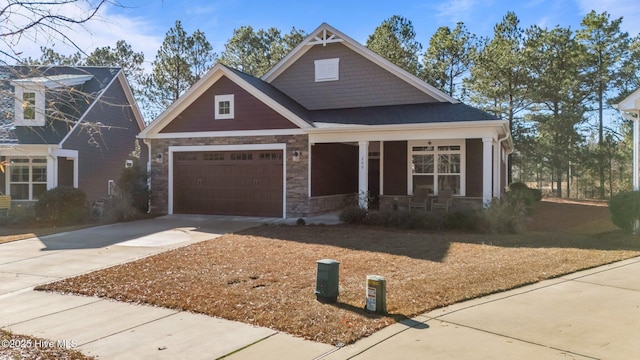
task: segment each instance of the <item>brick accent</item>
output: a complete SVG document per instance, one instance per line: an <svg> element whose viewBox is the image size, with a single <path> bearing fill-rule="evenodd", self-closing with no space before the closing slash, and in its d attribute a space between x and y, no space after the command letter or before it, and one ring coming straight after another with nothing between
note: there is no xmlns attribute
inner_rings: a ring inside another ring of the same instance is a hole
<svg viewBox="0 0 640 360"><path fill-rule="evenodd" d="M225 137L207 138L161 139L154 139L150 140L151 152L151 213L166 214L168 210L169 146L192 146L225 145L266 144L282 143L286 144L285 156L286 160L286 217L298 217L307 216L310 211L309 207L308 186L309 143L307 135L276 135L270 136ZM162 163L156 161L158 154L162 154ZM297 161L292 158L295 151L299 154Z"/></svg>

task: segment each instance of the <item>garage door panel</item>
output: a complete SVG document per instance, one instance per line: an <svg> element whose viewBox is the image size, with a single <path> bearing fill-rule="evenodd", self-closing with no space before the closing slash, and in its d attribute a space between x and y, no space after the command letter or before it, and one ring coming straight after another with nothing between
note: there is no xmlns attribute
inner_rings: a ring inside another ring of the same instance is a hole
<svg viewBox="0 0 640 360"><path fill-rule="evenodd" d="M176 153L174 159L174 213L228 214L233 215L262 216L281 216L283 207L283 168L282 151L236 151L232 152L208 152Z"/></svg>

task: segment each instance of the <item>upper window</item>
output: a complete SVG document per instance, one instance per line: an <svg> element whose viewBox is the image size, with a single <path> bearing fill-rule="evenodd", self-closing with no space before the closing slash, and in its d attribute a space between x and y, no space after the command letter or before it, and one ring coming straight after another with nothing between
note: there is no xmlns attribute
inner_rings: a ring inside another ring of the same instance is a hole
<svg viewBox="0 0 640 360"><path fill-rule="evenodd" d="M228 95L215 95L215 119L234 119L234 94Z"/></svg>
<svg viewBox="0 0 640 360"><path fill-rule="evenodd" d="M14 123L18 126L45 126L44 89L19 86L15 86L15 93Z"/></svg>
<svg viewBox="0 0 640 360"><path fill-rule="evenodd" d="M328 59L315 60L315 82L335 81L339 80L339 58L334 58Z"/></svg>

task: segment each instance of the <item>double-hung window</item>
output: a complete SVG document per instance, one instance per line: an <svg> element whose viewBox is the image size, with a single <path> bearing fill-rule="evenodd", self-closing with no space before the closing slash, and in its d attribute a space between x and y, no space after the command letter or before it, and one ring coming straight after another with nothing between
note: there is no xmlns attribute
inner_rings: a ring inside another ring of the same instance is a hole
<svg viewBox="0 0 640 360"><path fill-rule="evenodd" d="M9 174L9 192L13 200L36 200L40 195L46 191L47 183L47 163L46 158L33 158L18 157L10 159Z"/></svg>
<svg viewBox="0 0 640 360"><path fill-rule="evenodd" d="M411 164L411 185L414 193L418 190L428 190L428 193L437 194L439 190L448 189L453 190L454 195L463 195L463 163L464 143L454 141L452 142L425 142L427 143L415 142L410 144Z"/></svg>

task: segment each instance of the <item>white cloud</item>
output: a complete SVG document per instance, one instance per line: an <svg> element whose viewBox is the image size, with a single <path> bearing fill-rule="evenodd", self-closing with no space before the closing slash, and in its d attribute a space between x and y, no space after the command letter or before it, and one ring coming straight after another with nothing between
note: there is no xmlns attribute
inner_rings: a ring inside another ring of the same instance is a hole
<svg viewBox="0 0 640 360"><path fill-rule="evenodd" d="M629 32L630 36L637 36L640 32L640 24L637 20L640 16L640 2L637 0L576 0L581 11L585 15L594 9L597 13L607 12L611 15L611 19L617 19L623 16L623 20L621 26L623 31Z"/></svg>
<svg viewBox="0 0 640 360"><path fill-rule="evenodd" d="M37 58L41 55L40 46L49 47L62 54L66 55L77 52L78 48L87 53L92 52L96 47L114 46L118 40L124 40L131 45L134 51L144 53L146 62L152 62L156 52L162 42L162 38L155 34L151 25L144 18L119 15L111 5L107 4L101 8L93 18L82 24L62 24L56 29L59 33L41 27L37 27L24 33L18 37L13 37L0 43L0 50L18 54L22 58L30 57ZM54 12L75 19L86 18L91 10L84 1L56 7ZM22 9L12 13L2 20L13 29L24 27L35 15Z"/></svg>
<svg viewBox="0 0 640 360"><path fill-rule="evenodd" d="M469 17L474 11L476 6L480 5L478 0L453 0L448 2L444 2L437 7L439 17L444 18L448 21L454 23L459 21L463 21Z"/></svg>

